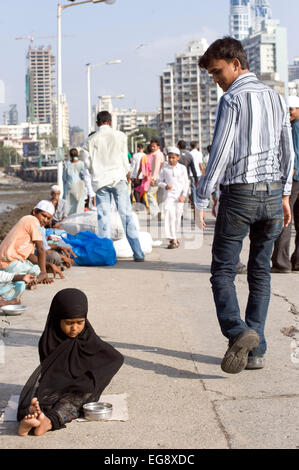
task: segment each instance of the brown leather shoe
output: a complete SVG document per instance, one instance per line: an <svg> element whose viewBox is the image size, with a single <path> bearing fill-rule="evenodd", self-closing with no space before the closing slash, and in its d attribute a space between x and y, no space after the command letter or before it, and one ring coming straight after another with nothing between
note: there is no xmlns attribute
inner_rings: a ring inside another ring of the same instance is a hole
<svg viewBox="0 0 299 470"><path fill-rule="evenodd" d="M221 364L222 370L227 373L234 374L238 373L245 369L245 368L248 363L248 356L249 352L258 346L260 341L260 337L254 330L250 329L246 329L234 338L233 342L226 352Z"/></svg>

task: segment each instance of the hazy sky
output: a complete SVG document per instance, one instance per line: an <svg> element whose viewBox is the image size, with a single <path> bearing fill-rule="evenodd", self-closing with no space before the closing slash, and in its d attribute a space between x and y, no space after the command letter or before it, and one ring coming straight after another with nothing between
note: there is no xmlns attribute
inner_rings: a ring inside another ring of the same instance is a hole
<svg viewBox="0 0 299 470"><path fill-rule="evenodd" d="M204 37L210 42L229 33L229 0L117 0L114 5L98 4L90 4L74 6L62 12L62 85L68 101L71 126L78 125L86 131L87 125L87 86L86 63L96 64L115 59L121 59L123 63L94 68L91 72L91 84L92 104L95 104L99 95L115 95L124 94L125 98L121 100L114 100L114 105L119 108L135 107L141 111L155 111L160 105L159 77L166 64L174 60L175 53L182 52L190 40ZM21 36L34 36L34 46L51 45L56 57L57 0L0 0L0 36L1 52L0 79L4 81L6 90L5 104L0 105L0 122L4 110L8 110L9 104L17 104L20 122L25 120L25 89L26 55L29 44L28 40L15 40ZM288 41L289 61L293 62L294 57L299 56L299 34L298 30L299 0L270 0L273 14L288 31ZM75 4L65 0L61 4Z"/></svg>

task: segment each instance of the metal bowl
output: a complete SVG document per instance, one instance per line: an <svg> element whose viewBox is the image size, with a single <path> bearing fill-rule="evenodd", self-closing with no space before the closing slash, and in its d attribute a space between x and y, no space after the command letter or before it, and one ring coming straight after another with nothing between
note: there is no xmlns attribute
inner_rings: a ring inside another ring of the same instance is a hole
<svg viewBox="0 0 299 470"><path fill-rule="evenodd" d="M83 406L83 411L85 419L92 420L92 421L105 420L111 418L112 414L112 408L113 410L112 404L108 403L98 402L91 402L84 405Z"/></svg>
<svg viewBox="0 0 299 470"><path fill-rule="evenodd" d="M14 304L10 305L5 305L1 307L0 306L1 310L6 314L4 315L9 315L13 316L20 315L25 311L27 310L27 306L20 304Z"/></svg>

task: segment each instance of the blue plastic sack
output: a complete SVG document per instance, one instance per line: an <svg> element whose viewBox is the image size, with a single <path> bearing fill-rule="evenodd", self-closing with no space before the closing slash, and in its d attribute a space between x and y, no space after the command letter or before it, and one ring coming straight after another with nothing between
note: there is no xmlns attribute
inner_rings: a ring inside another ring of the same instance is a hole
<svg viewBox="0 0 299 470"><path fill-rule="evenodd" d="M113 266L117 261L116 253L112 241L107 238L101 238L97 235L88 231L80 232L73 236L74 235L67 234L67 236L62 236L62 238L67 244L71 245L74 252L77 256L74 260L77 265L82 266Z"/></svg>

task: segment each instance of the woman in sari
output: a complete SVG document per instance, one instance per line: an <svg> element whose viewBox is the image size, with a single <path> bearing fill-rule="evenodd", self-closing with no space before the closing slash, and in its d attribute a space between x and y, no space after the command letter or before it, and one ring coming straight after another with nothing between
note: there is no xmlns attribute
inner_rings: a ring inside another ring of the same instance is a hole
<svg viewBox="0 0 299 470"><path fill-rule="evenodd" d="M123 363L123 356L109 344L103 341L98 337L87 319L88 303L86 295L81 290L68 288L58 292L53 298L44 331L39 342L40 365L33 373L22 390L18 407L19 435L24 436L31 432L38 436L44 434L48 431L64 428L66 424L79 417L84 403L98 401L102 393Z"/></svg>
<svg viewBox="0 0 299 470"><path fill-rule="evenodd" d="M150 187L151 177L151 173L153 156L151 152L151 148L152 147L148 146L145 154L141 159L139 172L137 177L138 179L139 173L141 173L143 177L140 186L136 187L134 190L140 193L140 199L144 198L143 199L146 206L147 210L149 210L149 206L147 198L147 193Z"/></svg>

